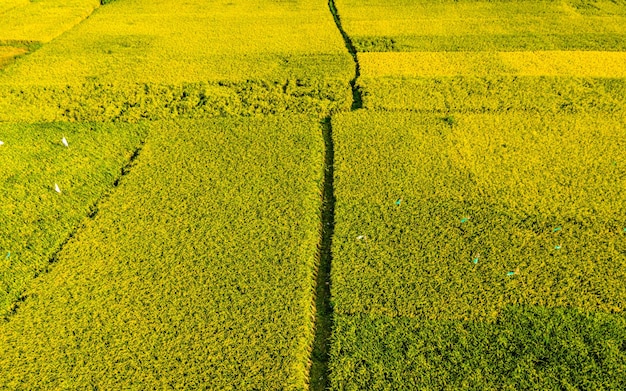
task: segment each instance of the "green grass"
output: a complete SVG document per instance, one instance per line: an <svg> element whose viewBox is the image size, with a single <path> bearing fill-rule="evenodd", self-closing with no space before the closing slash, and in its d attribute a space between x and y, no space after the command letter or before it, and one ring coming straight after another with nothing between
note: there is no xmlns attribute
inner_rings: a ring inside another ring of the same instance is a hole
<svg viewBox="0 0 626 391"><path fill-rule="evenodd" d="M122 125L53 123L28 125L18 124L0 124L0 140L4 143L0 148L0 183L4 189L0 209L0 316L6 316L14 307L14 303L36 276L46 270L50 260L69 235L76 230L85 216L92 211L92 207L107 191L121 174L121 170L147 133L145 126L128 126ZM64 136L69 142L68 149L61 143ZM55 193L55 183L61 188L62 194Z"/></svg>
<svg viewBox="0 0 626 391"><path fill-rule="evenodd" d="M384 344L413 344L412 335L403 326L387 334L385 326L371 326L385 317L409 319L410 324L430 323L437 330L452 322L496 324L510 306L522 306L548 314L561 307L620 315L626 308L625 270L626 200L623 193L626 165L622 152L626 144L626 123L623 115L523 113L442 116L437 114L366 112L336 115L333 119L336 154L336 225L333 243L332 292L337 324L334 334L331 377L335 389L439 389L451 375L450 389L496 388L514 383L500 382L511 374L508 367L495 367L485 380L472 380L474 388L459 383L472 369L460 369L460 375L446 374L451 363L444 349L432 352L436 366L410 369L425 376L432 369L431 379L410 383L413 375L405 372L401 357L388 357ZM564 364L571 372L571 380L578 385L618 384L621 376L608 370L590 370L590 376ZM579 335L574 332L570 351L563 341L560 354L575 356L578 349L595 349L598 338L581 347L576 341L590 339L583 328ZM449 353L471 361L480 356L485 348L469 342L466 351ZM487 354L500 355L512 366L518 358L504 347L494 346ZM524 332L540 335L540 330L521 330L525 325L514 320L504 328L518 334L520 341ZM368 342L370 332L380 336L382 347L359 343L358 337ZM552 378L536 375L541 389L553 389ZM498 330L492 328L472 338L482 343ZM602 361L591 356L581 359L582 365L601 366ZM547 353L552 374L558 358ZM361 374L350 366L363 362ZM618 332L619 350L626 341ZM528 382L520 384L521 389L534 389ZM618 351L618 362L624 361L624 351ZM418 336L415 343L429 344ZM423 331L424 338L436 331ZM396 381L408 381L401 388Z"/></svg>
<svg viewBox="0 0 626 391"><path fill-rule="evenodd" d="M50 272L40 277L12 318L0 327L0 388L199 389L302 389L306 388L310 344L312 340L312 296L320 224L319 213L323 172L323 143L317 118L291 116L256 119L230 119L152 124L152 132L131 172L124 177L116 191L98 206L97 216L88 222L63 249Z"/></svg>
<svg viewBox="0 0 626 391"><path fill-rule="evenodd" d="M506 51L529 50L602 50L623 51L626 33L626 3L606 1L568 1L409 1L403 0L377 1L338 0L337 4L345 29L352 39L358 51L487 51L502 50Z"/></svg>

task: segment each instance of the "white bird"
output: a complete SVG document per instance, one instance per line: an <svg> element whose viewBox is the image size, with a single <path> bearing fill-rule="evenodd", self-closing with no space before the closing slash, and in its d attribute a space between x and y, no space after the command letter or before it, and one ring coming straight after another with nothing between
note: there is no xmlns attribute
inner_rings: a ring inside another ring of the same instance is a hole
<svg viewBox="0 0 626 391"><path fill-rule="evenodd" d="M0 146L4 145L4 142L2 141L0 141Z"/></svg>
<svg viewBox="0 0 626 391"><path fill-rule="evenodd" d="M355 239L359 240L363 240L365 237L364 235L360 235Z"/></svg>
<svg viewBox="0 0 626 391"><path fill-rule="evenodd" d="M58 184L55 183L55 190L57 193L61 193L61 191L58 185Z"/></svg>
<svg viewBox="0 0 626 391"><path fill-rule="evenodd" d="M64 146L69 147L69 145L67 139L64 137L63 136L62 140L61 140Z"/></svg>

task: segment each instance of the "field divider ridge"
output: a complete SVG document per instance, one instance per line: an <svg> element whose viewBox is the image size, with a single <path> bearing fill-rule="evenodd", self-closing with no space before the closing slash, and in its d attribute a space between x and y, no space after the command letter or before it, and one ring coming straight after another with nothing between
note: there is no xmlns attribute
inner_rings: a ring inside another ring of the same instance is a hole
<svg viewBox="0 0 626 391"><path fill-rule="evenodd" d="M357 82L361 73L361 69L357 54L357 51L352 40L343 27L339 13L334 0L329 0L328 4L335 23L344 40L347 49L355 62L355 76L350 82L351 90L352 88L353 101L351 109L355 110L363 108L362 99L362 93L360 88L358 87Z"/></svg>
<svg viewBox="0 0 626 391"><path fill-rule="evenodd" d="M314 328L314 338L311 348L311 353L309 373L309 386L311 391L322 391L328 388L328 366L333 320L333 312L330 293L332 254L331 250L335 224L334 166L334 146L332 136L332 128L330 116L320 121L325 145L324 170L324 177L320 215L321 219L320 240L318 247L318 261L314 275L315 282L312 313Z"/></svg>
<svg viewBox="0 0 626 391"><path fill-rule="evenodd" d="M314 338L311 345L309 365L309 390L314 391L325 391L329 385L329 362L332 332L333 328L333 311L331 299L331 290L332 246L335 224L334 163L334 147L331 117L327 116L320 122L325 146L324 169L324 179L322 193L320 216L321 220L320 239L318 246L318 263L314 272L315 287L312 308L312 315ZM349 81L353 100L351 106L352 111L363 108L361 91L356 82L360 76L360 67L356 49L350 37L343 28L339 14L334 0L329 0L328 5L336 26L344 41L345 45L355 64L355 76Z"/></svg>

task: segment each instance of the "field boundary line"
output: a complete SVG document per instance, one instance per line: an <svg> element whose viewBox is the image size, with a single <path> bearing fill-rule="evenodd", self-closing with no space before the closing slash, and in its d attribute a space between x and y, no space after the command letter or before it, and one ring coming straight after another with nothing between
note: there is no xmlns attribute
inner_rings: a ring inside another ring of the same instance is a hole
<svg viewBox="0 0 626 391"><path fill-rule="evenodd" d="M334 0L329 0L328 4L336 26L343 38L346 48L352 57L355 64L355 77L349 82L352 90L353 100L351 110L355 110L363 108L362 97L362 93L357 84L358 79L361 73L361 69L357 54L357 51L352 40L343 27L339 13Z"/></svg>
<svg viewBox="0 0 626 391"><path fill-rule="evenodd" d="M331 250L335 223L334 167L334 145L332 137L331 117L326 117L320 122L325 145L324 168L324 177L321 208L321 234L318 246L318 261L314 275L315 282L312 314L314 331L314 338L311 348L311 353L309 365L309 387L311 391L322 391L327 389L328 383L328 364L333 321L333 312L330 293L332 254Z"/></svg>
<svg viewBox="0 0 626 391"><path fill-rule="evenodd" d="M327 116L321 122L322 133L325 146L324 169L324 178L320 213L321 221L320 241L318 245L318 261L314 275L315 284L312 308L312 317L314 338L311 345L308 373L309 391L323 391L327 389L329 384L329 363L331 339L334 320L331 296L332 245L335 223L334 164L334 146L331 116ZM351 105L351 111L363 109L362 93L357 83L361 71L356 49L350 37L343 28L341 20L334 0L329 0L328 6L336 26L342 37L346 48L350 54L355 64L355 77L349 81L352 92L353 101Z"/></svg>

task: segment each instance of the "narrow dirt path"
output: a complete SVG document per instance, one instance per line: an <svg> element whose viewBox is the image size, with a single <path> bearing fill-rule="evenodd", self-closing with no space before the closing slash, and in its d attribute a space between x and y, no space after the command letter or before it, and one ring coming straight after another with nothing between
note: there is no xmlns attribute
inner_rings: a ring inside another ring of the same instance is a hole
<svg viewBox="0 0 626 391"><path fill-rule="evenodd" d="M331 285L332 245L335 223L334 167L334 144L332 134L331 118L327 117L322 122L322 128L325 146L324 185L321 210L322 226L319 248L319 262L316 279L315 316L314 328L315 332L311 355L310 386L310 391L322 391L328 389L329 383L328 377L329 373L328 365L333 322L333 310L331 302ZM351 110L357 110L362 108L362 99L361 92L356 83L360 75L360 68L356 50L351 39L344 30L334 0L329 0L329 9L333 16L336 25L344 40L345 44L355 63L355 76L350 82L353 98Z"/></svg>

